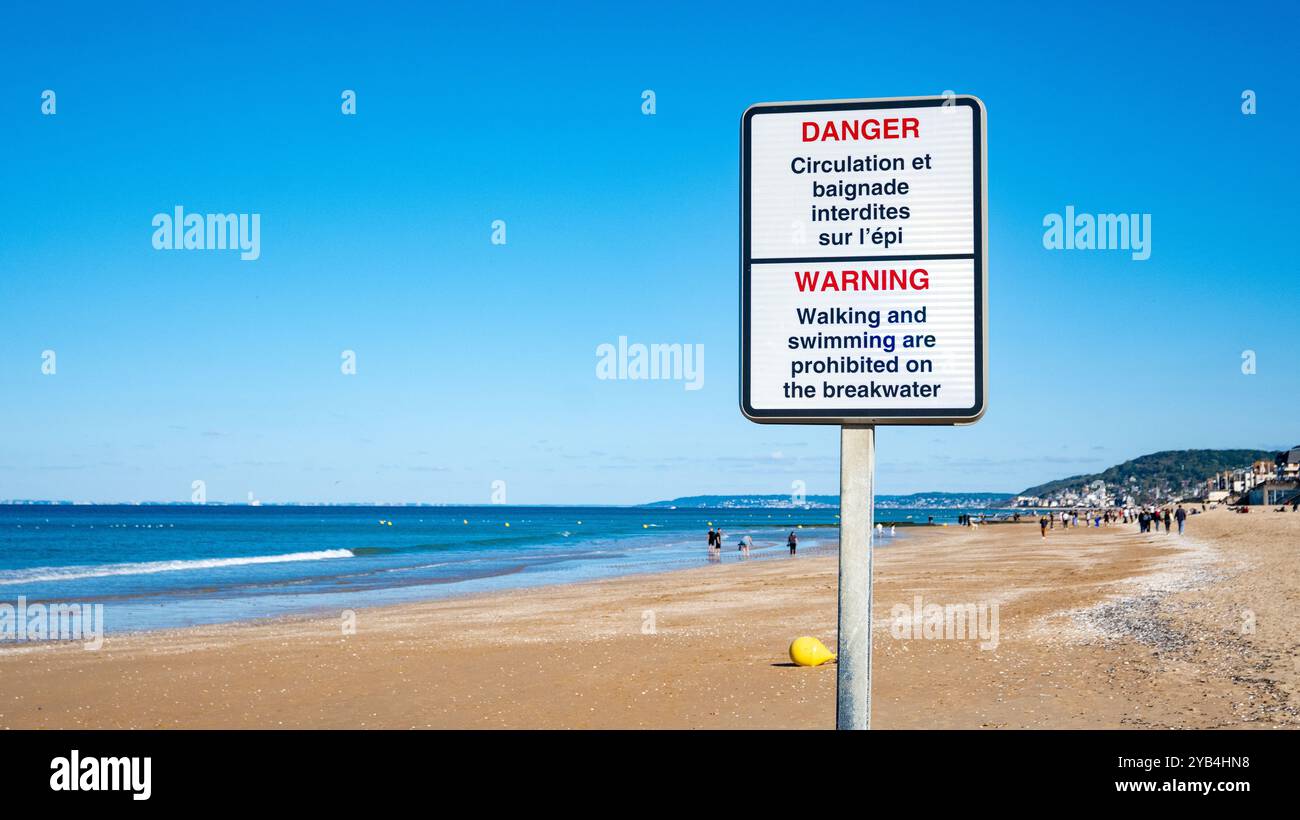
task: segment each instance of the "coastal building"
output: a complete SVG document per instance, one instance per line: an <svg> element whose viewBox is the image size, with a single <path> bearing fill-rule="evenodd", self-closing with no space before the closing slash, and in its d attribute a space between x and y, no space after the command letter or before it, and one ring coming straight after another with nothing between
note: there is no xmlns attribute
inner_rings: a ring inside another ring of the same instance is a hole
<svg viewBox="0 0 1300 820"><path fill-rule="evenodd" d="M1278 477L1278 468L1275 461L1259 460L1253 463L1251 468L1252 476L1251 475L1252 487L1257 486Z"/></svg>
<svg viewBox="0 0 1300 820"><path fill-rule="evenodd" d="M1249 477L1253 476L1253 472L1241 469L1233 470L1229 469L1221 471L1210 477L1205 484L1208 492L1225 491L1231 494L1239 494L1244 492L1248 489Z"/></svg>
<svg viewBox="0 0 1300 820"><path fill-rule="evenodd" d="M1254 506L1271 506L1291 504L1300 501L1300 481L1288 480L1270 480L1253 487L1245 496L1242 503Z"/></svg>
<svg viewBox="0 0 1300 820"><path fill-rule="evenodd" d="M1283 480L1300 479L1300 444L1290 449L1277 454L1274 464L1277 478Z"/></svg>

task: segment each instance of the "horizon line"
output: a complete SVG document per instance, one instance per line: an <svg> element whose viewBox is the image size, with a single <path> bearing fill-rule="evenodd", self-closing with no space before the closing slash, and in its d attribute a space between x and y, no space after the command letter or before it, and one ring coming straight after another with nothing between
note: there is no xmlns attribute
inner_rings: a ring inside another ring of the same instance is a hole
<svg viewBox="0 0 1300 820"><path fill-rule="evenodd" d="M182 507L410 507L529 508L598 507L619 508L642 507L666 504L688 498L760 498L764 499L789 498L790 493L708 493L647 501L623 503L582 502L528 503L431 502L329 501L259 501L255 503L244 501L210 501L204 502L157 500L126 501L122 500L22 499L0 499L0 507L39 506L159 506ZM1018 492L925 490L906 493L877 493L875 498L900 498L930 495L968 496L989 496L997 498L1014 498ZM808 493L806 498L839 498L836 493Z"/></svg>

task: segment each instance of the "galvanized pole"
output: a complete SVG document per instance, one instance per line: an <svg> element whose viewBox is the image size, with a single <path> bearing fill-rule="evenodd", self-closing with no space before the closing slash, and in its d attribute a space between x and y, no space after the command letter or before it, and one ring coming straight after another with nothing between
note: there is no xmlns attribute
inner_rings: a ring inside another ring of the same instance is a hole
<svg viewBox="0 0 1300 820"><path fill-rule="evenodd" d="M836 725L840 730L869 729L871 706L872 639L872 553L874 498L873 494L875 450L874 425L843 425L841 429L841 463L839 545L839 578L837 700Z"/></svg>

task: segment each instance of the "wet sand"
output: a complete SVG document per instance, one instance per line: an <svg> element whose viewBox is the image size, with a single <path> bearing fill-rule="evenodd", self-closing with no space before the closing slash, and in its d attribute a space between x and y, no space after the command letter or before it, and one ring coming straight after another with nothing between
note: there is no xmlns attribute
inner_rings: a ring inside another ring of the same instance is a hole
<svg viewBox="0 0 1300 820"><path fill-rule="evenodd" d="M79 644L0 647L0 727L252 727L832 728L835 667L794 668L785 653L792 638L809 633L835 647L836 557L806 556L721 565L705 563L699 569L356 611L356 634L344 634L342 617L291 619L107 637L100 652L85 651ZM1221 509L1189 518L1187 536L1136 533L1136 526L1052 531L1042 540L1034 523L915 530L876 553L874 726L885 728L964 727L1300 727L1300 514L1260 511L1243 516ZM895 605L912 606L918 594L924 604L998 604L997 648L982 649L978 638L900 639L890 616Z"/></svg>

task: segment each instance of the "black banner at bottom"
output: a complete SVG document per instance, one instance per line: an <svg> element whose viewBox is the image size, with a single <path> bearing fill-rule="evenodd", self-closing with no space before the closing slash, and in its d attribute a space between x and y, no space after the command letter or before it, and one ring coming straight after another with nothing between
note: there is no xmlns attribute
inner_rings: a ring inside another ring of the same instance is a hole
<svg viewBox="0 0 1300 820"><path fill-rule="evenodd" d="M382 799L427 801L433 793L444 799L535 800L546 803L593 799L598 793L636 793L638 810L654 804L766 802L774 808L795 808L815 793L817 800L837 800L835 789L857 782L874 797L906 797L927 804L978 797L1013 805L1040 805L1043 798L1061 798L1069 805L1101 803L1112 805L1200 802L1220 809L1258 798L1277 800L1289 794L1296 735L1285 731L1165 732L1143 731L899 731L852 733L758 732L414 732L386 731L22 731L8 733L3 795L53 807L149 810L155 807L338 806Z"/></svg>

